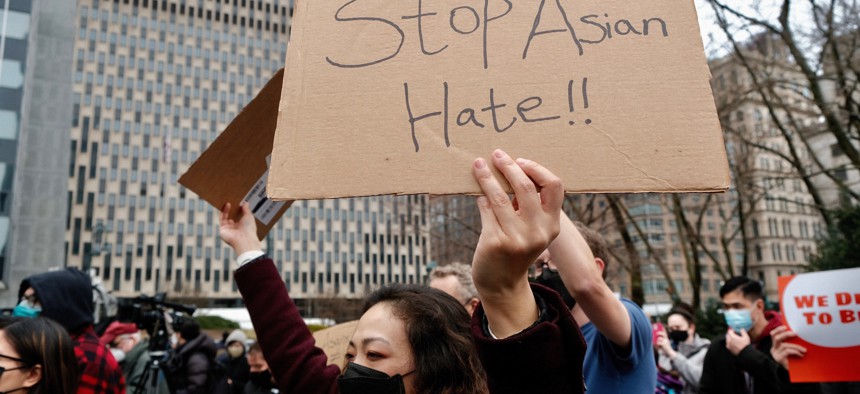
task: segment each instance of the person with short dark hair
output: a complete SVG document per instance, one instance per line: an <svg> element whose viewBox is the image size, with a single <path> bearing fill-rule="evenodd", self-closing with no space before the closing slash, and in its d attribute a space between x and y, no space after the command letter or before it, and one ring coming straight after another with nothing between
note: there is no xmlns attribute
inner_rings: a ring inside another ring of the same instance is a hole
<svg viewBox="0 0 860 394"><path fill-rule="evenodd" d="M250 372L248 381L244 388L242 394L270 394L279 392L277 391L274 378L264 357L259 343L255 342L248 348L247 355L247 360Z"/></svg>
<svg viewBox="0 0 860 394"><path fill-rule="evenodd" d="M208 389L210 369L214 360L216 349L214 341L206 333L201 333L198 323L192 318L187 318L182 320L178 327L174 327L177 337L177 345L172 354L166 363L168 384L172 393L179 394L205 394Z"/></svg>
<svg viewBox="0 0 860 394"><path fill-rule="evenodd" d="M72 394L76 392L79 382L79 373L77 360L72 342L64 328L53 321L43 318L35 318L31 319L2 317L0 321L0 377L0 392L7 393L22 390L29 394Z"/></svg>
<svg viewBox="0 0 860 394"><path fill-rule="evenodd" d="M82 372L77 393L82 394L123 394L127 391L121 369L115 358L100 341L94 330L94 308L91 277L83 272L74 268L63 269L31 276L22 281L19 290L19 303L13 312L13 316L33 317L38 316L49 318L64 327L72 340L79 367Z"/></svg>
<svg viewBox="0 0 860 394"><path fill-rule="evenodd" d="M710 344L710 340L702 338L696 333L695 317L693 308L685 304L678 304L668 314L666 324L667 331L660 331L654 347L658 350L658 366L661 373L668 373L674 377L680 377L683 382L683 389L682 393L687 394L697 393L703 365L707 350Z"/></svg>
<svg viewBox="0 0 860 394"><path fill-rule="evenodd" d="M772 341L771 332L783 324L781 314L765 309L763 285L759 282L745 277L734 277L725 282L720 291L723 312L728 328L727 332L713 340L705 357L699 393L717 393L722 394L743 393L748 394L771 393L819 393L819 384L791 384L788 371L771 356Z"/></svg>
<svg viewBox="0 0 860 394"><path fill-rule="evenodd" d="M652 344L651 324L640 307L631 300L617 297L605 282L607 267L611 258L605 240L599 233L579 222L573 222L563 213L560 220L561 230L558 236L538 258L535 263L536 282L550 287L558 292L568 305L588 344L582 372L589 391L600 393L654 393L657 381L657 370Z"/></svg>

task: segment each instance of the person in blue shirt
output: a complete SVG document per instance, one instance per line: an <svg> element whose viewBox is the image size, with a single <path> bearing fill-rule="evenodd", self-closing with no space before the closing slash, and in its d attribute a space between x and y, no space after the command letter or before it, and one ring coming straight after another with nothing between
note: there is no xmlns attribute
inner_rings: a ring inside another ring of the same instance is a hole
<svg viewBox="0 0 860 394"><path fill-rule="evenodd" d="M588 345L582 370L588 391L598 393L655 393L657 371L652 346L651 324L641 308L630 300L617 297L605 282L606 267L609 256L605 241L600 234L561 215L561 229L558 236L536 262L536 282L547 285L559 292L571 308L571 312L579 326Z"/></svg>

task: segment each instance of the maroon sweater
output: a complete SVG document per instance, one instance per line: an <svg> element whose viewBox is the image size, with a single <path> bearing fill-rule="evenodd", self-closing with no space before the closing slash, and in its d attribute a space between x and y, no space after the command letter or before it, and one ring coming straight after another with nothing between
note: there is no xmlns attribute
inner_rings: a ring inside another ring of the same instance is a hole
<svg viewBox="0 0 860 394"><path fill-rule="evenodd" d="M479 307L473 316L472 331L481 360L487 373L491 393L526 392L583 393L582 364L586 345L577 325L559 296L551 290L533 284L533 291L545 301L545 315L540 323L514 336L499 341L487 337L483 322L483 309ZM315 342L300 315L271 259L262 257L239 268L234 274L237 286L243 297L265 357L282 393L338 393L336 379L341 372L336 365L328 365L325 353L315 346Z"/></svg>

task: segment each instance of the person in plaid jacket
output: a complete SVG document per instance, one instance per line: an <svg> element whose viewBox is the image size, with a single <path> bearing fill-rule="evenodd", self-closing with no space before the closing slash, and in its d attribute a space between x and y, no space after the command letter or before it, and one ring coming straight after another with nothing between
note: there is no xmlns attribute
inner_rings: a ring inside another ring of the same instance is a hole
<svg viewBox="0 0 860 394"><path fill-rule="evenodd" d="M94 330L92 286L90 276L74 268L62 270L33 275L23 280L19 289L19 303L12 315L33 317L37 315L54 320L66 329L75 345L74 349L81 373L77 394L126 394L125 383L120 366L106 346L101 344Z"/></svg>

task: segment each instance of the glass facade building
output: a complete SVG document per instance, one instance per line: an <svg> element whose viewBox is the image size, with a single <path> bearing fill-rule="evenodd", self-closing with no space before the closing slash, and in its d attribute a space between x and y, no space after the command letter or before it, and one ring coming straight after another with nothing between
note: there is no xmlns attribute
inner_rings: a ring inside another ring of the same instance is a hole
<svg viewBox="0 0 860 394"><path fill-rule="evenodd" d="M82 0L76 7L70 159L67 169L68 184L65 250L67 265L95 269L108 288L121 297L166 290L171 297L202 298L229 300L239 298L231 277L235 257L218 236L218 211L178 184L177 180L285 62L292 6L291 0ZM428 238L425 197L376 197L360 199L296 202L269 235L266 245L295 298L326 296L360 297L368 287L394 281L422 281Z"/></svg>

